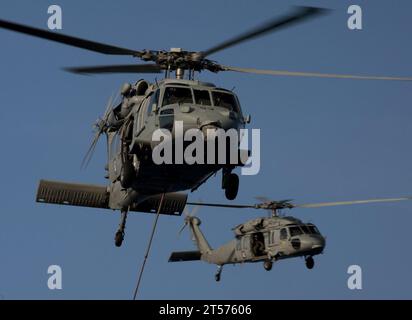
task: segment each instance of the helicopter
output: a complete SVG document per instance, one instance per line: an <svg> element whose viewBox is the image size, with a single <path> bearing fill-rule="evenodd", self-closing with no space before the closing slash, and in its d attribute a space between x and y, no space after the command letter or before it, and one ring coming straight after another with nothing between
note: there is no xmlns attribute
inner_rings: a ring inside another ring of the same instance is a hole
<svg viewBox="0 0 412 320"><path fill-rule="evenodd" d="M77 74L97 74L120 73L147 74L164 74L163 80L153 82L141 79L132 84L127 82L120 89L121 100L116 104L112 98L108 101L104 114L95 124L96 133L82 163L87 166L102 135L106 135L107 160L105 177L108 181L107 186L41 180L37 191L36 202L117 210L121 212L120 223L115 235L115 245L119 247L123 244L128 213L133 211L175 215L181 215L187 200L187 195L179 192L190 190L194 192L211 177L222 171L221 186L228 200L236 199L239 188L239 176L232 171L242 166L244 162L231 163L225 162L213 165L197 164L154 164L152 154L154 148L153 133L159 129L175 130L174 125L179 121L184 122L184 133L191 129L206 130L240 130L250 123L250 116L243 115L238 96L231 90L217 87L213 84L195 80L195 74L205 70L215 73L227 71L280 76L412 81L412 78L364 76L284 71L276 70L261 70L223 65L209 59L209 56L244 42L325 14L330 10L311 7L296 7L292 12L280 17L276 17L261 25L203 51L189 51L179 48L173 48L169 50L139 50L129 49L40 29L0 19L0 28L107 55L129 56L143 60L145 64L70 67L64 70ZM242 152L239 147L239 159Z"/></svg>
<svg viewBox="0 0 412 320"><path fill-rule="evenodd" d="M391 202L412 200L412 197L388 198L363 200L301 204L293 204L290 200L272 201L263 197L257 198L266 201L257 204L247 205L204 203L187 203L196 206L194 210L200 206L219 207L241 209L247 208L252 209L264 209L270 212L269 216L252 219L233 228L235 239L215 249L211 247L200 229L201 220L196 216L185 211L185 223L179 233L180 234L186 226L190 227L192 238L199 250L193 251L172 252L169 258L169 262L197 261L201 260L219 266L215 275L215 281L220 281L223 266L227 264L235 264L263 262L263 266L266 271L271 271L274 262L295 257L304 257L306 267L312 270L315 264L313 257L323 253L326 245L326 239L313 223L305 223L296 217L280 215L280 211L284 209L303 208L316 208L347 205Z"/></svg>

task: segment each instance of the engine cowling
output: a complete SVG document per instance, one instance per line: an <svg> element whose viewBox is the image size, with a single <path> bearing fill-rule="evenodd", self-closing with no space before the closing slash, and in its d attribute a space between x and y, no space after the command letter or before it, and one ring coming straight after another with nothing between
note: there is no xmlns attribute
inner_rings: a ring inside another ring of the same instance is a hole
<svg viewBox="0 0 412 320"><path fill-rule="evenodd" d="M263 227L264 218L259 218L252 220L245 223L237 226L233 229L235 234L238 235L242 235L249 232L257 231Z"/></svg>

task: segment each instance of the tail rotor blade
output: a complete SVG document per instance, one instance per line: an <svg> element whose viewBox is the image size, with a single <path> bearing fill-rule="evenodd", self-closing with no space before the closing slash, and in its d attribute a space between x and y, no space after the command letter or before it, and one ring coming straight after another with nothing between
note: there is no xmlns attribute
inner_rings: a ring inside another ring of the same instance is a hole
<svg viewBox="0 0 412 320"><path fill-rule="evenodd" d="M178 237L180 237L181 233L183 232L186 227L188 223L186 221L181 228L178 233Z"/></svg>
<svg viewBox="0 0 412 320"><path fill-rule="evenodd" d="M91 160L94 154L95 150L96 147L100 137L104 132L111 110L113 106L113 101L118 98L116 97L118 96L113 95L109 98L103 117L103 119L99 120L96 125L97 131L95 135L91 145L85 155L82 161L81 168L86 168Z"/></svg>
<svg viewBox="0 0 412 320"><path fill-rule="evenodd" d="M183 213L185 217L185 218L190 216L189 210L187 209L187 205L184 209Z"/></svg>
<svg viewBox="0 0 412 320"><path fill-rule="evenodd" d="M113 103L114 99L116 99L113 93L109 99L108 103L107 103L104 115L104 120L108 121L107 120L107 118L111 110Z"/></svg>
<svg viewBox="0 0 412 320"><path fill-rule="evenodd" d="M97 132L92 142L92 143L84 157L82 161L81 168L86 168L88 165L93 156L94 152L100 136L102 134L99 132Z"/></svg>
<svg viewBox="0 0 412 320"><path fill-rule="evenodd" d="M192 210L190 215L192 216L196 216L196 215L198 212L200 208L200 205L195 205L197 206L194 206ZM202 201L199 202L202 203Z"/></svg>

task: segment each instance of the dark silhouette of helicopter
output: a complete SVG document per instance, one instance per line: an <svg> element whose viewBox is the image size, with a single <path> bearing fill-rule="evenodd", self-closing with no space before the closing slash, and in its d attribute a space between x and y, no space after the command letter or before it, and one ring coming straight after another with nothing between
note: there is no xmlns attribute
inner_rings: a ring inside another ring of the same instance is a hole
<svg viewBox="0 0 412 320"><path fill-rule="evenodd" d="M305 223L293 216L283 216L278 213L283 209L304 208L316 208L347 205L391 202L412 200L412 197L389 198L377 199L318 203L295 205L289 200L273 201L260 197L264 202L252 205L221 204L205 203L187 203L191 205L241 209L248 208L269 210L271 215L267 217L261 217L250 220L233 228L236 238L215 249L210 246L199 227L201 223L200 219L193 215L186 214L184 226L179 233L188 225L191 231L192 237L198 249L197 251L172 252L168 262L194 261L199 260L218 265L218 269L214 280L220 281L223 266L227 264L252 263L263 262L264 270L271 271L274 262L285 259L297 257L304 257L306 266L309 270L314 267L314 256L323 253L327 241L315 225L311 223Z"/></svg>
<svg viewBox="0 0 412 320"><path fill-rule="evenodd" d="M127 215L130 211L153 212L164 214L181 215L188 196L177 192L187 190L194 191L220 170L222 174L222 186L228 200L236 199L239 186L239 177L232 171L237 167L242 166L243 162L226 162L214 164L154 164L152 157L153 149L155 145L152 137L154 132L159 129L174 130L175 123L180 121L184 123L184 133L191 129L206 130L240 130L250 121L250 117L243 115L238 98L232 91L207 83L195 80L195 73L207 70L215 73L226 71L261 74L291 76L388 80L412 80L412 78L362 76L295 72L272 70L260 70L225 66L207 58L211 55L241 43L324 14L327 10L318 8L304 7L297 7L292 13L279 18L275 18L260 26L203 51L186 51L179 48L173 48L169 51L159 50L133 50L48 31L0 19L1 28L103 54L129 56L143 60L145 64L74 67L65 70L79 74L134 73L164 73L166 79L153 83L141 79L132 84L124 84L121 90L121 102L115 103L110 99L103 117L96 123L96 134L83 163L88 164L101 134L106 134L108 155L106 170L107 186L99 186L40 180L37 196L38 202L121 210L121 220L115 236L116 247L123 243Z"/></svg>

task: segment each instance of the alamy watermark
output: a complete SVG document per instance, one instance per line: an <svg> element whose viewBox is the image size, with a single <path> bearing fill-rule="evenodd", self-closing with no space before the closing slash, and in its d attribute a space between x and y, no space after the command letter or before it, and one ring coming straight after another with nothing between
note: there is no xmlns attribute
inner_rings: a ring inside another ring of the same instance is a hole
<svg viewBox="0 0 412 320"><path fill-rule="evenodd" d="M347 270L347 273L350 274L350 275L347 281L347 285L348 289L353 290L361 290L362 288L362 268L358 265L350 265Z"/></svg>
<svg viewBox="0 0 412 320"><path fill-rule="evenodd" d="M63 288L62 285L62 268L58 265L50 265L48 268L47 273L50 275L47 282L47 285L50 290L60 290Z"/></svg>
<svg viewBox="0 0 412 320"><path fill-rule="evenodd" d="M47 25L50 30L61 30L63 27L62 8L58 5L50 5L47 12L50 16L47 21Z"/></svg>
<svg viewBox="0 0 412 320"><path fill-rule="evenodd" d="M348 8L347 13L350 15L347 21L347 25L350 30L361 30L363 29L362 20L362 8L358 5L350 5Z"/></svg>
<svg viewBox="0 0 412 320"><path fill-rule="evenodd" d="M210 164L208 165L220 164L241 165L241 175L255 175L259 173L260 169L260 129L234 129L224 130L220 128L208 128L204 130L194 128L184 131L184 126L183 121L175 121L173 133L167 129L158 129L153 132L152 140L155 144L152 153L152 159L155 164L186 164L190 165L199 164ZM249 141L250 139L252 148L249 154Z"/></svg>

